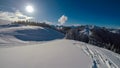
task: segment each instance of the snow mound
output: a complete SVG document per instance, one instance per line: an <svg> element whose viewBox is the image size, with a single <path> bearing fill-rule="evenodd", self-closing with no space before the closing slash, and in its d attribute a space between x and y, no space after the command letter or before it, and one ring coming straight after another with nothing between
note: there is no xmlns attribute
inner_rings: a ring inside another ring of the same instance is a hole
<svg viewBox="0 0 120 68"><path fill-rule="evenodd" d="M20 43L20 44L23 43L27 43L31 41L48 41L56 39L60 39L64 37L65 36L61 33L55 30L49 28L45 28L36 26L31 26L17 25L1 25L0 28L0 45L12 44L15 43L13 44L17 43L15 44Z"/></svg>

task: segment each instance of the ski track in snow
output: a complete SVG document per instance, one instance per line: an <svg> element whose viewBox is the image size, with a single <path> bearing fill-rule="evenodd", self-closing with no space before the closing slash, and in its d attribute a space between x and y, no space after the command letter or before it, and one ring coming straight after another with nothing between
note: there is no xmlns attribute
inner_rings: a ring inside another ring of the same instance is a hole
<svg viewBox="0 0 120 68"><path fill-rule="evenodd" d="M120 68L118 66L120 63L120 62L118 62L117 66L116 63L115 63L111 60L112 58L111 59L107 56L108 54L106 55L102 52L105 52L101 49L99 48L98 50L98 47L92 46L85 43L80 43L82 44L78 44L77 47L82 48L82 49L86 54L87 55L91 57L93 63L92 64L92 68ZM119 57L117 54L118 60L119 61ZM110 52L109 55L110 54L111 54ZM107 52L108 52L108 51L107 50ZM114 53L112 53L112 54L113 54Z"/></svg>

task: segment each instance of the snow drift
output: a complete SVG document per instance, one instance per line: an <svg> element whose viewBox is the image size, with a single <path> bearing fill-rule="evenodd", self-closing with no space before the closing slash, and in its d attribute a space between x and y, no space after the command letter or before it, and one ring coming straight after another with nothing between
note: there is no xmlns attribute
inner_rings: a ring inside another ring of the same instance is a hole
<svg viewBox="0 0 120 68"><path fill-rule="evenodd" d="M35 42L39 41L37 42L41 41L39 42L44 41L48 41L52 40L59 39L63 38L65 36L63 34L55 30L48 28L36 26L28 26L22 25L14 24L12 25L0 25L0 46L5 45L9 45L7 44L11 45L9 44L14 45L19 43L21 44L24 43Z"/></svg>

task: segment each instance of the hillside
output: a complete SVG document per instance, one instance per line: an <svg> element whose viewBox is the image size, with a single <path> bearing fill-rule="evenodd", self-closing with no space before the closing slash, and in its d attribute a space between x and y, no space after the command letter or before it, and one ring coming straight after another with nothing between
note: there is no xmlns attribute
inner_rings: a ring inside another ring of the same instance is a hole
<svg viewBox="0 0 120 68"><path fill-rule="evenodd" d="M5 46L6 44L6 47L9 43L9 46L12 45L10 46L18 44L16 45L18 45L37 43L40 41L41 42L53 40L58 39L64 38L64 34L61 33L55 30L49 28L37 26L33 26L25 25L27 26L23 25L15 24L12 24L8 25L1 25L0 28L0 46Z"/></svg>
<svg viewBox="0 0 120 68"><path fill-rule="evenodd" d="M73 40L63 39L64 37L65 36L61 33L57 31L50 28L34 26L16 25L4 25L0 26L0 68L120 68L120 55L105 49L82 42Z"/></svg>

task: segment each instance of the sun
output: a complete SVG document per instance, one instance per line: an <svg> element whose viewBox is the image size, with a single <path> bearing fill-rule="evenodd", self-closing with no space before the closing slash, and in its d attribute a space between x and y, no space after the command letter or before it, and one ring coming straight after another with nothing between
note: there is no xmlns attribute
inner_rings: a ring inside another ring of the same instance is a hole
<svg viewBox="0 0 120 68"><path fill-rule="evenodd" d="M26 7L26 11L32 13L34 10L33 6L29 5L27 6Z"/></svg>

